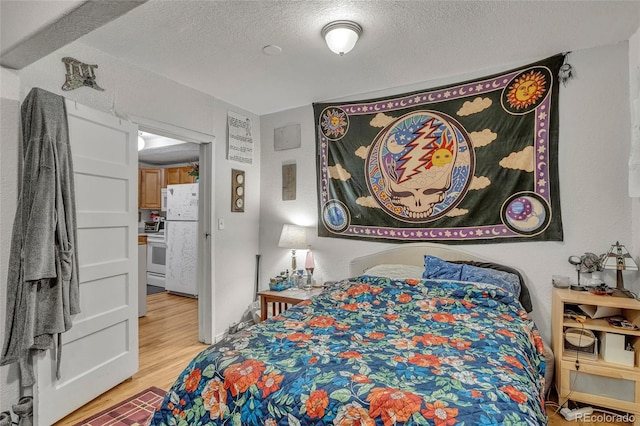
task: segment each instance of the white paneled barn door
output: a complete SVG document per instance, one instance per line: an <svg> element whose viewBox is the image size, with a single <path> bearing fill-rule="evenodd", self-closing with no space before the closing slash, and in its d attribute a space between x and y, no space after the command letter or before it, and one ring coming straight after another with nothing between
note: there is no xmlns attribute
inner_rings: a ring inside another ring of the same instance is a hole
<svg viewBox="0 0 640 426"><path fill-rule="evenodd" d="M39 356L36 362L37 382L34 391L34 424L48 426L134 374L138 370L137 232L137 126L127 121L67 100L66 104L74 172L78 231L78 249L81 313L74 318L73 327L62 335L61 379L55 380L55 357L50 350Z"/></svg>

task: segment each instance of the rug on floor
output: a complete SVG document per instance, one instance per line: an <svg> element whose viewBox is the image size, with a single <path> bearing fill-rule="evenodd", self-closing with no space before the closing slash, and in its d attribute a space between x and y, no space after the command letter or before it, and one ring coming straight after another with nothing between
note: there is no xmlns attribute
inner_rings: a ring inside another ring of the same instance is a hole
<svg viewBox="0 0 640 426"><path fill-rule="evenodd" d="M155 294L157 293L164 292L166 288L147 284L147 295Z"/></svg>
<svg viewBox="0 0 640 426"><path fill-rule="evenodd" d="M151 387L141 392L118 403L113 406L74 425L75 426L144 426L158 404L160 404L166 393L165 391L156 387Z"/></svg>

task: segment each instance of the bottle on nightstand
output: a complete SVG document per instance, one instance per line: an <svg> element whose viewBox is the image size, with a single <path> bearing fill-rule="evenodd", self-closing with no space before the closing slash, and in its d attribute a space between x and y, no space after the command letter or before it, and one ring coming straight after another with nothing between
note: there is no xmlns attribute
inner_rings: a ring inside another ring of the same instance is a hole
<svg viewBox="0 0 640 426"><path fill-rule="evenodd" d="M298 270L295 279L295 287L299 289L302 289L304 284L303 276L304 270L300 270L302 269Z"/></svg>

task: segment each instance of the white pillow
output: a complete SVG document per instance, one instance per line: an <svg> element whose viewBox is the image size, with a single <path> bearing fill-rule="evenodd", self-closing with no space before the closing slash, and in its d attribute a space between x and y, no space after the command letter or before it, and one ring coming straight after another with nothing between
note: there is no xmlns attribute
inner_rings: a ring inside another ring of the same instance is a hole
<svg viewBox="0 0 640 426"><path fill-rule="evenodd" d="M424 271L424 267L422 266L395 264L380 264L365 270L364 274L368 275L386 277L393 279L422 279L422 275Z"/></svg>

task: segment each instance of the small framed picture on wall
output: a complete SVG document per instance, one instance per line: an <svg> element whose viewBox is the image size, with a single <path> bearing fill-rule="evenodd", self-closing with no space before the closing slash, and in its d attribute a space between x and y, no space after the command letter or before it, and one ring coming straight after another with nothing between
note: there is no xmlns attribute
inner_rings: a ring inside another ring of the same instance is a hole
<svg viewBox="0 0 640 426"><path fill-rule="evenodd" d="M231 200L231 212L244 212L244 208L245 182L245 172L241 170L232 169L232 177Z"/></svg>
<svg viewBox="0 0 640 426"><path fill-rule="evenodd" d="M296 164L295 163L291 164L282 164L282 197L283 201L292 200L296 200Z"/></svg>

